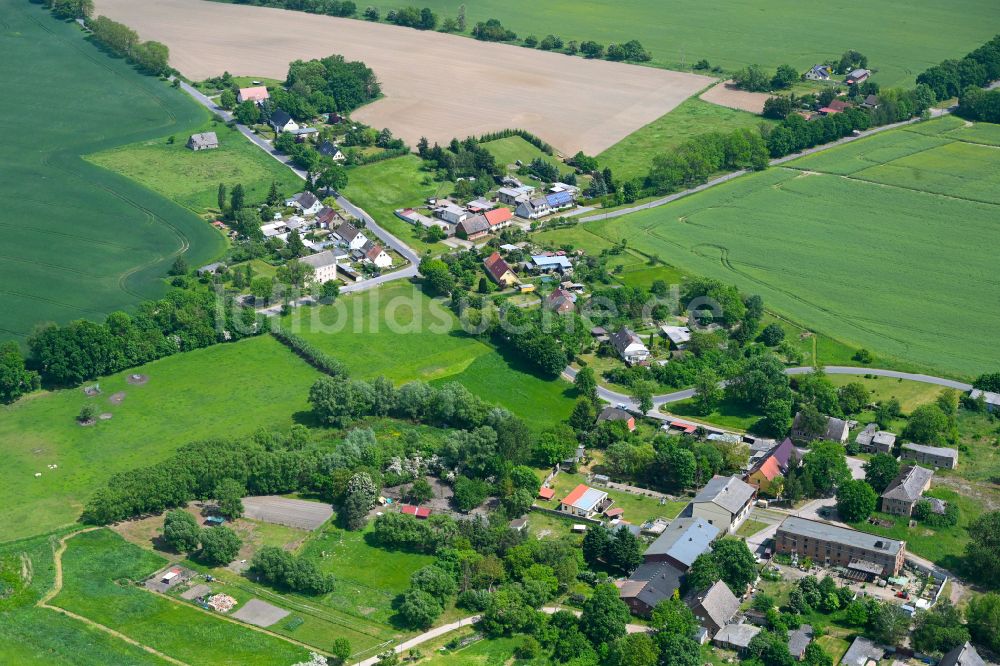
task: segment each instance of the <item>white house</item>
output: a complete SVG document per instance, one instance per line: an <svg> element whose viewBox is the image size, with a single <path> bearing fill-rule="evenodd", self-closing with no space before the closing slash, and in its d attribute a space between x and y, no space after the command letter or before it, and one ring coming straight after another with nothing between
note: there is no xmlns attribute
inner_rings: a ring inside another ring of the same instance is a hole
<svg viewBox="0 0 1000 666"><path fill-rule="evenodd" d="M344 161L347 158L338 146L329 141L324 141L318 146L317 151L321 156L326 157L338 162Z"/></svg>
<svg viewBox="0 0 1000 666"><path fill-rule="evenodd" d="M296 208L305 215L315 215L323 209L323 204L313 193L306 191L297 194L285 200L285 206Z"/></svg>
<svg viewBox="0 0 1000 666"><path fill-rule="evenodd" d="M363 254L363 260L367 262L371 263L380 268L386 268L392 265L392 258L384 249L381 245L369 241L361 250Z"/></svg>
<svg viewBox="0 0 1000 666"><path fill-rule="evenodd" d="M358 229L348 222L343 222L333 233L334 239L344 244L351 250L359 250L369 242L366 236Z"/></svg>
<svg viewBox="0 0 1000 666"><path fill-rule="evenodd" d="M299 262L310 266L314 269L314 273L311 284L322 284L337 279L337 268L338 260L346 259L347 255L342 252L339 256L334 252L330 250L326 250L315 254L300 258Z"/></svg>
<svg viewBox="0 0 1000 666"><path fill-rule="evenodd" d="M509 205L517 205L525 201L529 200L536 188L529 186L521 185L513 187L503 187L498 190L498 198L501 203Z"/></svg>
<svg viewBox="0 0 1000 666"><path fill-rule="evenodd" d="M291 132L299 130L299 126L291 117L287 112L279 109L273 112L268 122L276 133Z"/></svg>
<svg viewBox="0 0 1000 666"><path fill-rule="evenodd" d="M607 492L596 489L580 484L560 502L559 510L572 515L590 518L603 511L610 505Z"/></svg>
<svg viewBox="0 0 1000 666"><path fill-rule="evenodd" d="M623 360L628 363L638 363L647 360L650 354L649 350L643 343L637 334L626 327L622 327L618 332L611 336L610 340L613 347Z"/></svg>
<svg viewBox="0 0 1000 666"><path fill-rule="evenodd" d="M546 197L540 197L538 198L528 199L520 202L515 211L516 215L525 219L536 219L545 215L551 212L551 208Z"/></svg>
<svg viewBox="0 0 1000 666"><path fill-rule="evenodd" d="M830 80L832 73L832 68L827 65L822 65L816 64L804 75L806 80L822 81L826 81Z"/></svg>
<svg viewBox="0 0 1000 666"><path fill-rule="evenodd" d="M465 208L447 200L440 200L435 210L435 214L441 219L451 224L458 224L468 218L470 214Z"/></svg>
<svg viewBox="0 0 1000 666"><path fill-rule="evenodd" d="M714 476L691 501L692 517L702 519L725 533L734 533L749 515L756 490L754 486L746 483L737 477Z"/></svg>

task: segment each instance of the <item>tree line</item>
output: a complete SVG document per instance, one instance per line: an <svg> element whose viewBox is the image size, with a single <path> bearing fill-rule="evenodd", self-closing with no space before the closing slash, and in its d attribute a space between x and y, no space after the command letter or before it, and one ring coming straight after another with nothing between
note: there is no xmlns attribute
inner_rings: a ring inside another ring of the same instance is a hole
<svg viewBox="0 0 1000 666"><path fill-rule="evenodd" d="M96 19L86 19L86 27L92 31L93 38L114 53L134 64L142 71L150 75L161 76L169 74L172 70L169 65L169 50L167 46L157 41L141 41L137 32L125 25L99 15Z"/></svg>

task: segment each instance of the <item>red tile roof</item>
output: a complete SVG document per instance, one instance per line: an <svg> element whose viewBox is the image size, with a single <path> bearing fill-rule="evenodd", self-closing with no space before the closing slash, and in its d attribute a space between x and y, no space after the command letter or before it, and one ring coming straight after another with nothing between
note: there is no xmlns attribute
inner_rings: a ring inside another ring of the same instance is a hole
<svg viewBox="0 0 1000 666"><path fill-rule="evenodd" d="M570 492L562 501L563 504L572 505L580 499L589 488L584 484L580 484Z"/></svg>
<svg viewBox="0 0 1000 666"><path fill-rule="evenodd" d="M619 507L616 507L606 511L604 515L610 518L614 518L614 517L623 515L625 510Z"/></svg>
<svg viewBox="0 0 1000 666"><path fill-rule="evenodd" d="M496 208L483 213L491 227L510 220L513 218L513 214L510 209L502 207Z"/></svg>
<svg viewBox="0 0 1000 666"><path fill-rule="evenodd" d="M406 504L401 507L402 514L413 515L419 518L427 518L431 513L431 509L426 507L422 507Z"/></svg>
<svg viewBox="0 0 1000 666"><path fill-rule="evenodd" d="M499 282L507 272L511 271L510 267L504 259L500 256L499 252L495 252L484 260L484 266L494 280L494 281Z"/></svg>
<svg viewBox="0 0 1000 666"><path fill-rule="evenodd" d="M538 495L541 499L550 500L554 497L555 491L553 488L544 487L539 489Z"/></svg>
<svg viewBox="0 0 1000 666"><path fill-rule="evenodd" d="M365 257L374 262L381 253L382 253L383 249L381 245L375 244L372 248L367 251Z"/></svg>

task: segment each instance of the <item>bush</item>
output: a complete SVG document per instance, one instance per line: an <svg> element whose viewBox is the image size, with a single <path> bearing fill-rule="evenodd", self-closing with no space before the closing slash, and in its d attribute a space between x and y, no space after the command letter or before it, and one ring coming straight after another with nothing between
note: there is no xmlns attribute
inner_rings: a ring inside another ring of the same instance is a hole
<svg viewBox="0 0 1000 666"><path fill-rule="evenodd" d="M334 586L333 575L321 573L313 560L293 554L278 547L266 546L257 552L252 559L250 570L267 583L293 591L309 594L325 594L331 592Z"/></svg>

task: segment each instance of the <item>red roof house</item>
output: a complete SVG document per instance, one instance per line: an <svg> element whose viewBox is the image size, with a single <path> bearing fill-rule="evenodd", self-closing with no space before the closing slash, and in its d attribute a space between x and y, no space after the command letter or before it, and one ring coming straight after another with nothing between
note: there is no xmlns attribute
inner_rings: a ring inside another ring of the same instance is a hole
<svg viewBox="0 0 1000 666"><path fill-rule="evenodd" d="M545 487L541 487L538 493L539 498L546 500L550 500L554 498L555 492L554 488Z"/></svg>
<svg viewBox="0 0 1000 666"><path fill-rule="evenodd" d="M401 513L408 515L412 515L419 519L427 519L431 514L431 509L426 507L421 507L407 504L401 506Z"/></svg>
<svg viewBox="0 0 1000 666"><path fill-rule="evenodd" d="M513 214L511 210L503 207L499 207L485 212L483 214L489 224L491 230L508 226L510 225L513 218Z"/></svg>

